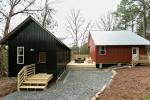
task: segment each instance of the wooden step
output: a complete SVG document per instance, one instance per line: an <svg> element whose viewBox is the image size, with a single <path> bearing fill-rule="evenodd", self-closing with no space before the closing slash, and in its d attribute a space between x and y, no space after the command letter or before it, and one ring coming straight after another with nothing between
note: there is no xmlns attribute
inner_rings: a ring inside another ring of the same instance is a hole
<svg viewBox="0 0 150 100"><path fill-rule="evenodd" d="M34 75L30 77L27 78L27 80L37 80L37 81L39 80L46 81L44 80L48 81L52 79L53 77L53 75L51 73L50 75L46 74L37 74L35 75Z"/></svg>
<svg viewBox="0 0 150 100"><path fill-rule="evenodd" d="M40 81L39 79L39 81L31 80L27 80L22 83L24 84L36 84L34 85L39 84L47 84L49 82L47 80L43 81L45 80Z"/></svg>
<svg viewBox="0 0 150 100"><path fill-rule="evenodd" d="M23 89L45 89L47 87L45 86L25 86L23 85L18 88Z"/></svg>

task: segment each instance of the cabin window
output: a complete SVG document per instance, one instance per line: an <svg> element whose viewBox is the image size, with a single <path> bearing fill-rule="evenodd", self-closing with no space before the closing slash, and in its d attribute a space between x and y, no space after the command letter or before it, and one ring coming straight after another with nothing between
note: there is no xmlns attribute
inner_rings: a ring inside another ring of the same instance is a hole
<svg viewBox="0 0 150 100"><path fill-rule="evenodd" d="M105 55L106 53L106 47L104 46L100 46L99 49L99 54L101 55Z"/></svg>
<svg viewBox="0 0 150 100"><path fill-rule="evenodd" d="M46 63L46 52L39 52L39 63Z"/></svg>
<svg viewBox="0 0 150 100"><path fill-rule="evenodd" d="M24 64L24 47L17 47L17 64Z"/></svg>
<svg viewBox="0 0 150 100"><path fill-rule="evenodd" d="M133 54L136 54L136 48L133 48Z"/></svg>

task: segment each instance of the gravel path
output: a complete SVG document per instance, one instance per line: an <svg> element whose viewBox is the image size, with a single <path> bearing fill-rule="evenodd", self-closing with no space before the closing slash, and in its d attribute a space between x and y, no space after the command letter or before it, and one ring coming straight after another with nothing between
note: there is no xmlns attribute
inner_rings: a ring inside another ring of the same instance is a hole
<svg viewBox="0 0 150 100"><path fill-rule="evenodd" d="M5 100L88 100L98 92L104 85L108 83L111 78L112 74L111 72L99 71L69 71L67 75L66 76L63 81L58 81L57 84L54 84L44 91L26 91L16 92L9 95L5 97Z"/></svg>

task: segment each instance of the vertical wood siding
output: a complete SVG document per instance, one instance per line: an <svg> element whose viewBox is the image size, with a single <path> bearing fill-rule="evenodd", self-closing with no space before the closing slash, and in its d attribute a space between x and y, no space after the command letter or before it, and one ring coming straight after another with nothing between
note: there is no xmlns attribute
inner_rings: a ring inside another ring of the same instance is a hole
<svg viewBox="0 0 150 100"><path fill-rule="evenodd" d="M99 55L99 46L97 46L96 49L96 55L97 53L96 58L96 63L106 63L110 64L117 63L127 63L131 62L132 56L132 47L139 47L139 52L140 54L144 54L146 53L145 50L145 46L106 46L106 55Z"/></svg>
<svg viewBox="0 0 150 100"><path fill-rule="evenodd" d="M55 77L57 74L61 72L57 71L60 68L58 67L57 69L57 66L59 62L56 58L57 42L57 40L50 34L42 28L36 23L34 21L30 21L27 23L21 28L16 32L18 33L14 35L9 41L9 76L16 76L17 74L23 66L34 63L36 64L36 70L40 70L43 72L49 73L53 73ZM47 62L45 66L42 67L44 68L38 69L38 66L40 66L40 64L38 64L38 52L41 51L47 52ZM24 46L24 64L20 64L22 65L17 64L17 46ZM62 51L65 51L67 47L66 48L63 44L62 47L63 47ZM34 51L30 51L30 49L34 49ZM71 52L68 50L67 48L68 52Z"/></svg>
<svg viewBox="0 0 150 100"><path fill-rule="evenodd" d="M90 49L89 54L92 60L96 62L96 47L93 40L91 36L89 36L89 38L88 45Z"/></svg>

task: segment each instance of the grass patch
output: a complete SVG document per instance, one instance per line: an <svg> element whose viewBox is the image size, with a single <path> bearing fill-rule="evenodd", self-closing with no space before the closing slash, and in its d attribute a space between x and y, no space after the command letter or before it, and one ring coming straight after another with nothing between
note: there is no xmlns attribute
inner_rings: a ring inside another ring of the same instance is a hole
<svg viewBox="0 0 150 100"><path fill-rule="evenodd" d="M145 95L144 98L144 100L150 100L150 95Z"/></svg>

